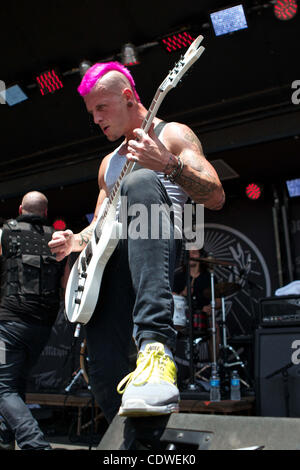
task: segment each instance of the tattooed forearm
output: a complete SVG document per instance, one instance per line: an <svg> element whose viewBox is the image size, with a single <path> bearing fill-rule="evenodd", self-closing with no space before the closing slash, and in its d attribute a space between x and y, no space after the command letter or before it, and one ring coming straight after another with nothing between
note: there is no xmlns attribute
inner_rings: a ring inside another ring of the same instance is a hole
<svg viewBox="0 0 300 470"><path fill-rule="evenodd" d="M192 158L186 158L187 154L183 156L184 166L183 171L176 179L176 183L178 183L196 203L200 203L213 210L218 210L222 208L225 199L223 190L218 178L214 171L211 171L206 167L205 162L198 161L194 162Z"/></svg>
<svg viewBox="0 0 300 470"><path fill-rule="evenodd" d="M170 172L176 168L177 166L177 161L172 154L170 154L169 159L165 167L164 166L163 172L168 174Z"/></svg>
<svg viewBox="0 0 300 470"><path fill-rule="evenodd" d="M80 237L79 242L79 246L82 246L87 245L92 235L93 231L93 229L91 228L87 228L79 234Z"/></svg>
<svg viewBox="0 0 300 470"><path fill-rule="evenodd" d="M205 175L201 174L201 176L195 175L191 172L189 175L187 171L184 171L175 181L186 190L186 191L194 201L205 204L210 198L212 194L216 189L216 182L209 175Z"/></svg>

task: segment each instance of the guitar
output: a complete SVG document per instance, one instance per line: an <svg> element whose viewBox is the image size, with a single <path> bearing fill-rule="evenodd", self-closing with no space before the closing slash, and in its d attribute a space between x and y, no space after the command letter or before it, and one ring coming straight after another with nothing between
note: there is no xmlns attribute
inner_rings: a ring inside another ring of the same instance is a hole
<svg viewBox="0 0 300 470"><path fill-rule="evenodd" d="M122 224L116 220L116 212L119 200L121 183L124 177L134 169L135 163L127 161L124 165L120 175L114 186L110 195L103 202L95 224L94 230L91 239L78 257L72 268L66 288L65 299L65 304L66 316L71 323L76 322L80 324L86 324L92 316L97 303L103 274L106 265L117 245L122 233ZM147 133L156 114L164 98L169 91L176 86L182 77L186 72L201 55L205 49L201 44L204 36L198 36L158 88L145 118L142 124L141 128Z"/></svg>

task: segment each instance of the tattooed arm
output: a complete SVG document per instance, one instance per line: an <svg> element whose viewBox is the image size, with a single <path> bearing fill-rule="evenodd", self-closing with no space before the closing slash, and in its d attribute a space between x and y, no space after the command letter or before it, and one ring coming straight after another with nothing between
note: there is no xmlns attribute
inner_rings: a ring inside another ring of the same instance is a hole
<svg viewBox="0 0 300 470"><path fill-rule="evenodd" d="M141 129L134 130L134 135L137 140L129 140L127 159L138 161L142 166L156 171L163 172L168 175L177 167L177 155L183 160L183 168L181 174L174 180L181 186L194 202L203 204L207 208L214 210L218 210L222 208L225 201L225 195L219 178L214 168L206 159L203 153L201 143L191 129L185 125L173 122L166 125L163 135L163 143L159 140L151 128L147 136Z"/></svg>
<svg viewBox="0 0 300 470"><path fill-rule="evenodd" d="M204 204L204 206L212 210L218 210L223 207L225 200L225 194L218 176L214 168L206 159L203 153L202 146L199 140L192 130L183 125L173 124L173 128L169 127L168 132L165 137L171 151L168 162L164 170L168 175L177 165L176 159L173 158L174 155L179 156L183 162L183 169L180 175L175 180L187 193L194 202Z"/></svg>
<svg viewBox="0 0 300 470"><path fill-rule="evenodd" d="M71 230L59 231L54 233L52 239L49 243L49 246L52 253L56 255L57 261L61 261L64 257L69 255L72 252L79 252L83 250L88 243L93 233L95 222L96 222L101 205L107 196L108 192L104 180L104 174L109 155L104 158L100 166L98 177L98 181L100 190L99 193L93 219L90 225L88 226L78 234L74 234Z"/></svg>

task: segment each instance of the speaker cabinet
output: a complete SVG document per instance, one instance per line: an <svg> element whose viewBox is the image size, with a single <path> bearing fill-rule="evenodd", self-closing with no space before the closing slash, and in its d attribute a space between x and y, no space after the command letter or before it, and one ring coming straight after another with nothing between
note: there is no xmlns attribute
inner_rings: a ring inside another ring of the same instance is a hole
<svg viewBox="0 0 300 470"><path fill-rule="evenodd" d="M158 417L145 417L133 418L115 417L99 444L97 450L107 451L120 450L147 450L156 453L172 450L191 453L197 450L236 450L240 449L287 450L300 450L300 419L294 418L279 418L244 416L231 416L203 414L190 414L181 413Z"/></svg>
<svg viewBox="0 0 300 470"><path fill-rule="evenodd" d="M255 343L255 372L257 415L261 416L280 417L300 417L300 327L286 327L282 328L266 328L256 330Z"/></svg>

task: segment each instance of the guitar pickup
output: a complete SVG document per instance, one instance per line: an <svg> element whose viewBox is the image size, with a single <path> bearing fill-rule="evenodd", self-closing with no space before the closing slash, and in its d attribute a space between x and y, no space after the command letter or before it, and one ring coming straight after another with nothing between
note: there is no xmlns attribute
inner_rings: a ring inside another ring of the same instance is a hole
<svg viewBox="0 0 300 470"><path fill-rule="evenodd" d="M83 255L81 258L81 265L82 271L86 271L87 267L86 259Z"/></svg>
<svg viewBox="0 0 300 470"><path fill-rule="evenodd" d="M75 304L80 304L81 302L82 301L78 298L75 299Z"/></svg>
<svg viewBox="0 0 300 470"><path fill-rule="evenodd" d="M102 231L100 227L100 223L98 222L97 226L95 227L94 234L96 244L97 244L102 234Z"/></svg>
<svg viewBox="0 0 300 470"><path fill-rule="evenodd" d="M100 229L99 231L95 230L94 232L94 236L96 244L98 243L102 233L102 232Z"/></svg>
<svg viewBox="0 0 300 470"><path fill-rule="evenodd" d="M86 257L86 264L88 265L92 257L93 253L92 246L90 242L89 242L86 247L85 251Z"/></svg>
<svg viewBox="0 0 300 470"><path fill-rule="evenodd" d="M77 291L83 292L82 291L84 290L84 286L80 285L78 285Z"/></svg>

